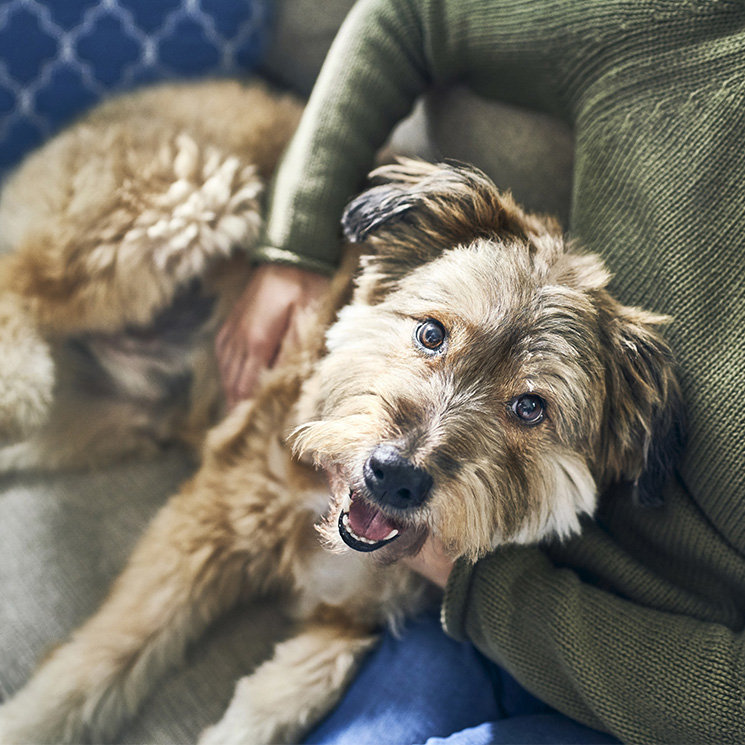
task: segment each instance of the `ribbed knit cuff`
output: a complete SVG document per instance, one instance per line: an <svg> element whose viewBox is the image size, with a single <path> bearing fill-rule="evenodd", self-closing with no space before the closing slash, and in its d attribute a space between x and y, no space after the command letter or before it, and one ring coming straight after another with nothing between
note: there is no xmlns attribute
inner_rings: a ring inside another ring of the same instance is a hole
<svg viewBox="0 0 745 745"><path fill-rule="evenodd" d="M297 267L328 276L333 275L337 268L334 264L321 260L303 256L287 250L278 248L271 245L261 245L252 252L252 257L256 263L271 263Z"/></svg>
<svg viewBox="0 0 745 745"><path fill-rule="evenodd" d="M465 626L466 607L475 565L469 561L462 559L455 563L446 586L441 609L441 622L444 630L451 636L460 641L466 641Z"/></svg>

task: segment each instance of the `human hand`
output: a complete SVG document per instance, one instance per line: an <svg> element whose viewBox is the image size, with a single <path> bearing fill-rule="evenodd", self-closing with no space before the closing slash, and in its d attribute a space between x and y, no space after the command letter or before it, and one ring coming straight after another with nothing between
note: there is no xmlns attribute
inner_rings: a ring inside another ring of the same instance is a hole
<svg viewBox="0 0 745 745"><path fill-rule="evenodd" d="M260 374L264 369L273 367L293 341L294 322L299 312L308 307L324 293L329 281L327 277L297 267L265 264L256 268L242 294L216 337L216 351L221 379L228 406L232 408L239 401L252 395Z"/></svg>
<svg viewBox="0 0 745 745"><path fill-rule="evenodd" d="M421 575L435 584L444 589L446 585L453 567L453 562L446 554L440 541L436 537L430 536L426 541L421 549L415 556L404 559L404 563Z"/></svg>

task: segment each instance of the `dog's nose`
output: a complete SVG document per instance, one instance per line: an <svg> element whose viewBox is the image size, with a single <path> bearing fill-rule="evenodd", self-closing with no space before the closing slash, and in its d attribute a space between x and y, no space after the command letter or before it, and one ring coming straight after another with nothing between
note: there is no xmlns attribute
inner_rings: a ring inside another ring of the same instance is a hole
<svg viewBox="0 0 745 745"><path fill-rule="evenodd" d="M432 477L423 469L415 466L394 447L389 445L379 445L374 450L364 465L363 472L365 484L371 494L380 504L400 509L410 509L420 506L428 498L432 485Z"/></svg>

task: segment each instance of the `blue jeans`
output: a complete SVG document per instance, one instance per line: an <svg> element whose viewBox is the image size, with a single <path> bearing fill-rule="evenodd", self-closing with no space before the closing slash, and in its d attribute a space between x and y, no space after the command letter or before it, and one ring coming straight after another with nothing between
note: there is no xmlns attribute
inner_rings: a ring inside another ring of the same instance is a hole
<svg viewBox="0 0 745 745"><path fill-rule="evenodd" d="M457 642L443 633L437 616L430 614L409 623L399 638L385 634L380 645L366 659L359 674L335 710L309 734L305 745L429 745L564 744L615 743L619 740L574 722L536 699L504 671L481 655L472 645Z"/></svg>

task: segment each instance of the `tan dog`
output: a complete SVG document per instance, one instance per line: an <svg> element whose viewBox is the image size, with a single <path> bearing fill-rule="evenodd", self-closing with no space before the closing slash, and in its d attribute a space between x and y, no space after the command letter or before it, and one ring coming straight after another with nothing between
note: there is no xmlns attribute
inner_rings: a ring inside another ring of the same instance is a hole
<svg viewBox="0 0 745 745"><path fill-rule="evenodd" d="M451 557L474 561L498 544L568 536L579 530L582 515L592 515L599 490L620 479L637 485L641 502L657 494L680 445L679 396L668 348L654 330L662 318L620 305L606 292L607 275L598 258L568 251L554 225L524 213L482 174L470 168L405 162L376 172L377 184L351 204L343 221L348 238L363 245L360 269L343 268L291 361L268 375L255 401L241 404L207 436L201 469L157 515L102 608L42 665L26 687L0 709L0 743L110 738L190 641L227 608L269 588L285 589L300 626L297 635L277 646L274 657L240 682L225 717L202 736L205 743L294 742L333 705L383 623L396 623L426 603L427 584L396 559L416 553L430 534L439 537ZM168 262L151 262L154 284L180 265L176 249ZM102 334L118 333L113 318ZM144 312L126 323L149 322ZM322 547L315 527L319 525L328 546ZM161 247L154 232L152 254Z"/></svg>

